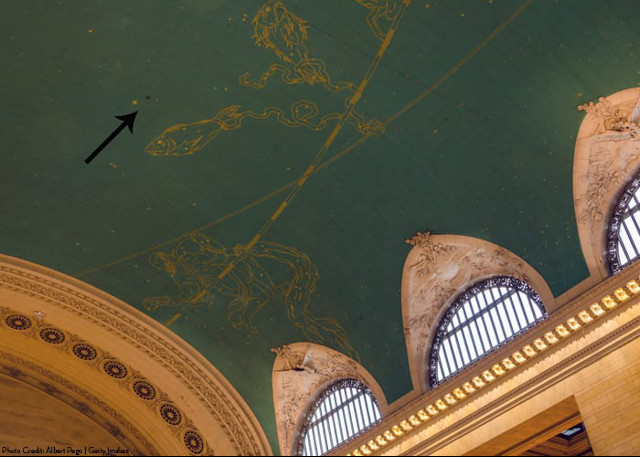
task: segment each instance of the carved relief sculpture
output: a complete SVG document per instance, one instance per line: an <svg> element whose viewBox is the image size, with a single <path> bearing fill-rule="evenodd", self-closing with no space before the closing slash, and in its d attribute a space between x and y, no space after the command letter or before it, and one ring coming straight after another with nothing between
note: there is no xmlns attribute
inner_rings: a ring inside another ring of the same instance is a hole
<svg viewBox="0 0 640 457"><path fill-rule="evenodd" d="M577 108L587 114L581 125L576 142L574 157L573 182L574 205L581 246L589 269L594 278L601 279L608 275L605 257L607 227L616 201L626 184L631 181L637 172L640 158L640 87L622 91L607 97L600 97L598 103L589 102Z"/></svg>
<svg viewBox="0 0 640 457"><path fill-rule="evenodd" d="M319 394L327 385L336 380L348 378L362 382L372 390L379 404L383 417L387 409L387 405L382 391L373 377L361 366L357 362L341 353L320 345L309 343L296 343L271 349L277 356L273 368L273 388L276 422L282 454L294 455L301 425L304 421L306 413L315 399L314 395Z"/></svg>
<svg viewBox="0 0 640 457"><path fill-rule="evenodd" d="M435 235L427 233L419 233L405 242L414 246L407 257L403 271L401 295L404 331L412 380L416 388L423 391L427 390L427 355L436 327L449 306L459 294L478 281L495 276L510 276L523 281L532 286L543 300L548 310L552 310L554 306L554 298L548 286L542 277L522 259L509 251L491 243L475 238L451 235Z"/></svg>

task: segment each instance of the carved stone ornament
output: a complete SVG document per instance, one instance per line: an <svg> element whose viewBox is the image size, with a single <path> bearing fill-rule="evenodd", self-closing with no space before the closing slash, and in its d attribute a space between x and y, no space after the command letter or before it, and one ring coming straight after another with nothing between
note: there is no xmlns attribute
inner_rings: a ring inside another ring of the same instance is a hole
<svg viewBox="0 0 640 457"><path fill-rule="evenodd" d="M0 324L0 368L4 374L29 383L72 406L101 425L127 447L143 454L184 455L260 455L271 455L271 448L257 420L243 400L228 382L208 361L169 330L130 306L101 291L68 276L22 260L0 255Z"/></svg>
<svg viewBox="0 0 640 457"><path fill-rule="evenodd" d="M419 277L429 274L431 268L438 262L438 258L442 255L447 255L451 253L455 250L454 246L443 245L436 243L430 231L425 232L418 232L412 237L405 240L406 243L420 248L421 253L418 261L411 266L415 269L415 274Z"/></svg>
<svg viewBox="0 0 640 457"><path fill-rule="evenodd" d="M553 311L555 307L555 300L551 291L542 276L521 258L511 252L492 243L471 237L451 235L429 235L429 253L425 253L423 245L416 244L407 257L403 271L401 293L403 323L409 363L414 388L423 392L430 388L427 380L429 351L437 326L449 307L459 295L477 282L497 276L509 276L529 284L541 298L547 311Z"/></svg>
<svg viewBox="0 0 640 457"><path fill-rule="evenodd" d="M273 390L276 419L280 448L283 455L294 455L297 449L301 428L308 412L319 394L333 382L342 379L353 379L366 385L372 391L384 418L388 407L382 390L369 372L351 358L332 349L312 343L296 343L271 349L277 356L273 368Z"/></svg>
<svg viewBox="0 0 640 457"><path fill-rule="evenodd" d="M605 253L608 228L616 205L625 188L635 177L640 167L640 87L621 91L607 97L601 97L596 105L592 102L577 107L587 113L579 130L574 153L573 184L574 205L580 241L585 259L592 276L598 280L608 276L608 267Z"/></svg>

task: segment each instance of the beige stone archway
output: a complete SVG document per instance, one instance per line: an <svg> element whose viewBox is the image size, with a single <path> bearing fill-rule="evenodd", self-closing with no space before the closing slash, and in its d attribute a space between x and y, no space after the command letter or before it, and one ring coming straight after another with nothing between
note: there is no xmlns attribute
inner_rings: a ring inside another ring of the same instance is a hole
<svg viewBox="0 0 640 457"><path fill-rule="evenodd" d="M403 324L411 377L415 391L426 392L429 388L427 377L428 364L427 355L438 324L457 296L469 287L482 280L501 275L514 277L527 283L538 293L548 313L555 310L557 306L553 295L545 280L537 271L521 258L506 249L492 243L475 238L455 235L432 235L427 232L418 234L406 241L414 245L404 264L401 289Z"/></svg>
<svg viewBox="0 0 640 457"><path fill-rule="evenodd" d="M617 92L607 97L601 97L597 103L590 103L577 107L587 113L579 129L575 147L573 171L573 186L574 206L580 242L585 260L594 280L601 280L609 275L606 257L607 232L612 213L623 190L636 175L640 169L640 88L632 88Z"/></svg>
<svg viewBox="0 0 640 457"><path fill-rule="evenodd" d="M271 349L277 354L273 369L272 382L277 426L280 448L283 455L294 455L307 412L320 393L335 381L348 378L360 381L371 390L379 406L383 418L390 411L384 393L375 379L365 368L344 354L318 344L300 342Z"/></svg>
<svg viewBox="0 0 640 457"><path fill-rule="evenodd" d="M265 435L249 407L218 370L178 336L136 309L85 283L41 266L0 254L0 374L29 385L71 406L109 434L133 454L162 455L270 455L271 451Z"/></svg>

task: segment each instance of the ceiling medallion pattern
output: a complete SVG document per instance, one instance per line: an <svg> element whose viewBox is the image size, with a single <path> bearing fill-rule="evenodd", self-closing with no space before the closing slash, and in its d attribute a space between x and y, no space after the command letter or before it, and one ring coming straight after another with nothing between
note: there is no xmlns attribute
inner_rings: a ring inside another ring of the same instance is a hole
<svg viewBox="0 0 640 457"><path fill-rule="evenodd" d="M134 455L159 455L158 451L138 428L101 399L95 396L74 383L42 367L9 352L0 351L0 374L8 376L42 391L64 403L76 409L100 426L120 442ZM126 431L122 431L112 423L116 423ZM62 386L62 389L56 389L53 385ZM130 438L135 436L135 441Z"/></svg>
<svg viewBox="0 0 640 457"><path fill-rule="evenodd" d="M9 308L0 307L0 316L8 316L0 321L5 323L7 328L46 343L57 346L60 350L73 355L82 361L91 363L95 367L113 379L149 406L155 408L154 400L161 400L165 402L156 410L164 422L173 427L183 426L178 431L187 450L191 453L197 455L205 453L213 455L213 450L206 443L190 421L184 418L178 408L169 403L169 398L150 383L124 364L103 351L69 333L44 323L35 322L25 315L16 313ZM54 386L46 383L42 383L41 389L49 394L57 397L61 393ZM117 428L111 424L107 428L113 436L118 437L123 435ZM83 403L83 408L75 408L84 414L89 410ZM74 408L78 401L70 403ZM98 363L92 362L98 359Z"/></svg>
<svg viewBox="0 0 640 457"><path fill-rule="evenodd" d="M66 340L65 334L61 331L55 328L50 327L44 329L40 331L40 336L42 340L50 344L61 344Z"/></svg>
<svg viewBox="0 0 640 457"><path fill-rule="evenodd" d="M165 420L165 422L172 426L177 426L181 424L182 420L182 416L180 412L177 408L172 405L168 404L163 404L160 408L160 413L161 417Z"/></svg>
<svg viewBox="0 0 640 457"><path fill-rule="evenodd" d="M199 455L203 453L204 449L204 443L202 438L199 433L193 430L189 430L184 433L183 440L187 448L192 454Z"/></svg>
<svg viewBox="0 0 640 457"><path fill-rule="evenodd" d="M110 360L103 363L103 368L106 374L114 378L118 379L122 379L126 377L128 373L128 371L124 365L114 360Z"/></svg>
<svg viewBox="0 0 640 457"><path fill-rule="evenodd" d="M157 394L155 389L152 385L147 382L143 381L135 381L132 386L134 393L144 400L151 401L155 399Z"/></svg>
<svg viewBox="0 0 640 457"><path fill-rule="evenodd" d="M89 361L94 360L97 356L97 351L91 346L87 344L80 343L73 345L73 353L79 358L83 360Z"/></svg>
<svg viewBox="0 0 640 457"><path fill-rule="evenodd" d="M15 330L26 330L30 328L32 324L30 319L28 317L21 315L9 315L5 320L6 325Z"/></svg>

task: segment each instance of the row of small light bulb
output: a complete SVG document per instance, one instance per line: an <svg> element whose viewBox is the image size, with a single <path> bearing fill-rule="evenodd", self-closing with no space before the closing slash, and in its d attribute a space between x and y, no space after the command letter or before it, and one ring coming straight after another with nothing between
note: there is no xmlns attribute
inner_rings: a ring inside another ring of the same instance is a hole
<svg viewBox="0 0 640 457"><path fill-rule="evenodd" d="M548 331L541 337L535 339L529 344L523 346L522 350L514 352L511 357L507 357L464 384L395 425L367 443L352 451L348 456L363 456L370 455L401 437L477 391L482 389L500 377L524 364L540 353L588 325L609 311L640 293L640 285L636 280L628 281L625 288L619 288L614 291L613 296L607 295L600 301L579 312L574 317L568 318L564 324L557 325L553 331Z"/></svg>

